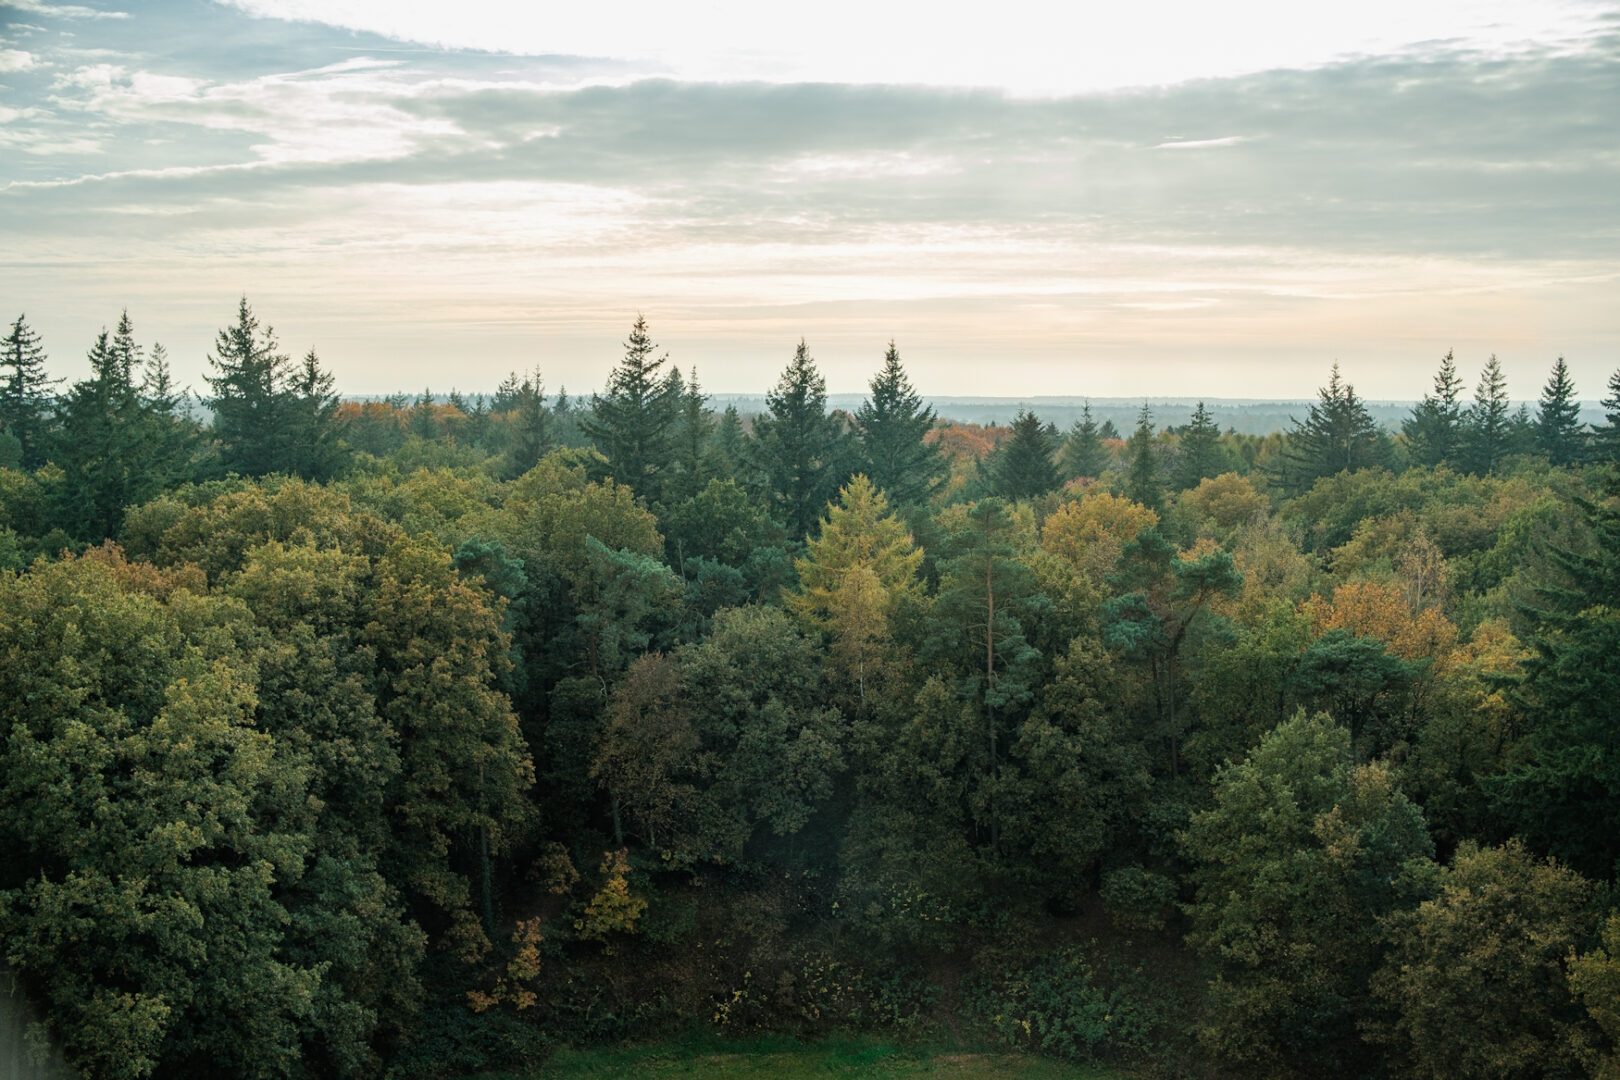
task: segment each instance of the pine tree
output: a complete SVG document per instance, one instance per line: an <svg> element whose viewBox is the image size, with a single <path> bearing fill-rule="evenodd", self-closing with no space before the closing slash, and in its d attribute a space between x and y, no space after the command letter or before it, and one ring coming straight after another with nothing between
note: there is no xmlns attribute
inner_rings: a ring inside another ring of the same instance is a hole
<svg viewBox="0 0 1620 1080"><path fill-rule="evenodd" d="M1493 353L1486 364L1476 390L1474 402L1465 415L1463 440L1468 471L1481 475L1489 474L1499 466L1510 450L1512 420L1505 379L1499 362Z"/></svg>
<svg viewBox="0 0 1620 1080"><path fill-rule="evenodd" d="M1463 410L1459 400L1463 385L1456 372L1453 354L1448 351L1434 380L1433 392L1425 395L1402 425L1412 463L1432 467L1453 459L1459 448L1463 424Z"/></svg>
<svg viewBox="0 0 1620 1080"><path fill-rule="evenodd" d="M985 461L984 470L993 493L1009 500L1033 499L1056 489L1062 483L1054 458L1056 432L1050 425L1042 423L1034 413L1021 408L1010 428L1010 434Z"/></svg>
<svg viewBox="0 0 1620 1080"><path fill-rule="evenodd" d="M1174 471L1176 490L1187 490L1195 487L1204 479L1219 475L1222 471L1222 458L1219 440L1219 428L1211 418L1202 401L1197 404L1188 426L1180 432L1179 454Z"/></svg>
<svg viewBox="0 0 1620 1080"><path fill-rule="evenodd" d="M240 300L236 323L220 331L210 363L216 373L206 378L214 394L207 402L214 415L214 429L226 468L244 475L259 476L289 468L289 432L286 424L287 400L286 385L289 358L279 352L272 327L261 328L244 295Z"/></svg>
<svg viewBox="0 0 1620 1080"><path fill-rule="evenodd" d="M679 394L675 383L659 371L669 357L654 357L656 346L650 337L644 316L638 315L625 345L625 357L609 376L605 394L593 394L591 414L583 419L580 426L609 460L614 478L651 502L662 500L664 479L679 408Z"/></svg>
<svg viewBox="0 0 1620 1080"><path fill-rule="evenodd" d="M1332 368L1329 384L1319 390L1319 401L1311 406L1306 421L1294 420L1294 429L1289 434L1280 479L1285 489L1293 494L1308 490L1317 479L1382 464L1388 454L1385 438L1350 384L1341 380L1337 362Z"/></svg>
<svg viewBox="0 0 1620 1080"><path fill-rule="evenodd" d="M49 430L49 418L55 396L51 387L63 380L48 378L45 373L46 356L38 335L27 325L24 315L18 315L5 339L0 340L0 407L0 432L9 431L18 441L21 450L20 465L25 469L34 469L45 462Z"/></svg>
<svg viewBox="0 0 1620 1080"><path fill-rule="evenodd" d="M1581 448L1579 410L1575 387L1564 359L1559 357L1542 392L1535 424L1535 440L1537 448L1556 466L1567 465L1577 459Z"/></svg>
<svg viewBox="0 0 1620 1080"><path fill-rule="evenodd" d="M1154 437L1153 415L1145 402L1140 410L1136 428L1128 442L1129 461L1126 474L1125 493L1131 500L1158 512L1163 510L1164 488Z"/></svg>
<svg viewBox="0 0 1620 1080"><path fill-rule="evenodd" d="M1103 445L1103 436L1099 425L1093 420L1088 400L1083 405L1082 416L1074 422L1060 450L1059 457L1060 474L1067 479L1073 479L1078 477L1099 478L1108 464L1109 456Z"/></svg>
<svg viewBox="0 0 1620 1080"><path fill-rule="evenodd" d="M754 425L757 455L769 489L774 516L788 528L791 538L802 539L816 527L823 509L846 478L847 438L838 419L827 415L825 383L801 339L792 360L767 398L768 413L757 418Z"/></svg>
<svg viewBox="0 0 1620 1080"><path fill-rule="evenodd" d="M904 372L895 343L890 341L883 367L869 382L870 397L862 403L854 418L861 443L862 464L868 478L887 498L890 504L897 507L923 503L948 471L947 465L936 447L924 441L936 418L933 410L925 406Z"/></svg>
<svg viewBox="0 0 1620 1080"><path fill-rule="evenodd" d="M748 451L748 437L743 428L740 415L734 404L727 404L717 422L713 435L713 444L716 454L716 474L717 478L736 477L743 467Z"/></svg>
<svg viewBox="0 0 1620 1080"><path fill-rule="evenodd" d="M506 412L510 429L510 438L502 474L508 479L517 478L533 468L554 445L549 411L546 407L541 374L537 367L531 375L526 375L510 391L511 404Z"/></svg>
<svg viewBox="0 0 1620 1080"><path fill-rule="evenodd" d="M200 426L190 413L190 391L175 388L165 348L160 343L154 343L148 355L139 392L142 407L153 430L154 458L165 489L191 478L191 462L197 450L201 435Z"/></svg>

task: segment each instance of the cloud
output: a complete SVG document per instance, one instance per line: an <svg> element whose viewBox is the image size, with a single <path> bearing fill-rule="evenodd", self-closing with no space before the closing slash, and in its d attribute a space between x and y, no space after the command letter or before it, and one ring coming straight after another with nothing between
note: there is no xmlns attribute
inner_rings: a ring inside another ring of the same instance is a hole
<svg viewBox="0 0 1620 1080"><path fill-rule="evenodd" d="M129 19L129 12L114 10L104 10L80 5L48 3L44 0L0 0L0 8L8 8L30 14L50 17L70 19Z"/></svg>
<svg viewBox="0 0 1620 1080"><path fill-rule="evenodd" d="M7 49L0 49L0 72L13 72L26 71L33 67L35 63L34 55L26 51Z"/></svg>
<svg viewBox="0 0 1620 1080"><path fill-rule="evenodd" d="M1161 142L1151 148L1158 150L1178 150L1216 148L1236 145L1250 140L1253 136L1227 136L1216 138L1197 140L1178 140Z"/></svg>

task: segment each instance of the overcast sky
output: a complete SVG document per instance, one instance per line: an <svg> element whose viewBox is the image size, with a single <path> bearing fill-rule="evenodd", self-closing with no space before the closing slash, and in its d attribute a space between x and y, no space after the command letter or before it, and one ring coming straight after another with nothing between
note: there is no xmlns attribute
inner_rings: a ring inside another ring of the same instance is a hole
<svg viewBox="0 0 1620 1080"><path fill-rule="evenodd" d="M862 390L891 337L926 394L1311 396L1335 359L1364 397L1417 398L1450 348L1471 385L1488 353L1501 356L1515 397L1534 398L1556 355L1568 357L1582 396L1594 400L1620 361L1620 3L1562 2L1142 3L1104 15L1095 3L712 2L542 5L514 17L504 4L342 0L0 0L0 315L28 314L61 374L78 375L93 335L127 306L142 342L163 341L181 377L200 387L207 351L243 293L293 355L315 347L348 392L490 390L508 370L540 365L549 389L599 386L638 310L673 359L718 393L767 390L803 336L835 391Z"/></svg>

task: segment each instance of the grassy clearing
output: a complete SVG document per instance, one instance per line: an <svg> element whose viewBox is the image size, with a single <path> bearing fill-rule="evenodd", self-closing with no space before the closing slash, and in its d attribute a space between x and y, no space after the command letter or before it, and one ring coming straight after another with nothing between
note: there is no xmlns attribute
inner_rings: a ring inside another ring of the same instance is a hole
<svg viewBox="0 0 1620 1080"><path fill-rule="evenodd" d="M696 1045L665 1044L641 1047L558 1052L542 1069L534 1072L498 1074L499 1080L608 1080L619 1078L701 1077L711 1080L795 1080L799 1078L860 1077L876 1076L898 1080L911 1077L954 1078L958 1080L1129 1080L1127 1073L1107 1069L1075 1066L1024 1055L896 1045L878 1041L823 1041L807 1044L785 1039L762 1039L745 1042Z"/></svg>

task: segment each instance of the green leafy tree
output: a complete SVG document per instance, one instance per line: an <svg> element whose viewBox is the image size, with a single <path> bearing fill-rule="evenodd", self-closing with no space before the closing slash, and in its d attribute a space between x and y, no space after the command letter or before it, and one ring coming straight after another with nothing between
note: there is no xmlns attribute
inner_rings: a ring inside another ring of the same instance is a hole
<svg viewBox="0 0 1620 1080"><path fill-rule="evenodd" d="M668 357L654 355L657 347L649 335L645 319L639 314L624 345L625 357L609 376L605 393L593 395L590 415L582 419L582 428L609 460L614 478L651 502L661 500L681 407L681 389L668 375L679 377L675 368L667 375L660 372Z"/></svg>
<svg viewBox="0 0 1620 1080"><path fill-rule="evenodd" d="M891 340L882 367L869 383L870 395L855 413L855 423L860 441L861 466L876 487L885 494L890 504L897 507L924 503L949 470L937 447L924 441L937 419L932 408L926 406L906 375L896 346Z"/></svg>
<svg viewBox="0 0 1620 1080"><path fill-rule="evenodd" d="M1579 407L1575 387L1563 357L1558 357L1541 395L1535 422L1535 440L1537 448L1555 466L1567 465L1578 459L1581 449L1581 424L1579 420Z"/></svg>
<svg viewBox="0 0 1620 1080"><path fill-rule="evenodd" d="M1208 1013L1197 1034L1218 1056L1250 1075L1356 1075L1373 1065L1357 1029L1368 1016L1368 981L1383 958L1379 920L1420 900L1433 847L1419 809L1394 787L1384 765L1354 765L1348 732L1325 717L1299 714L1267 734L1247 758L1218 772L1210 808L1194 814L1180 841L1185 855L1194 862L1191 945L1216 965Z"/></svg>
<svg viewBox="0 0 1620 1080"><path fill-rule="evenodd" d="M845 479L848 459L847 437L840 418L826 414L826 382L817 370L803 340L774 388L767 396L768 414L757 418L754 425L755 450L770 496L772 513L787 527L791 539L802 539L814 529L824 507Z"/></svg>
<svg viewBox="0 0 1620 1080"><path fill-rule="evenodd" d="M287 386L289 358L280 352L271 327L262 328L244 296L240 299L236 323L219 331L210 365L215 373L206 377L213 394L206 402L214 415L214 430L225 467L248 477L289 470L290 432L287 423Z"/></svg>
<svg viewBox="0 0 1620 1080"><path fill-rule="evenodd" d="M1460 448L1464 425L1463 409L1459 400L1464 386L1456 371L1453 353L1448 350L1435 377L1432 391L1424 396L1402 423L1402 430L1406 439L1409 453L1414 464L1432 467L1454 460Z"/></svg>
<svg viewBox="0 0 1620 1080"><path fill-rule="evenodd" d="M25 469L34 469L44 463L48 446L50 414L54 398L52 387L62 380L48 378L45 369L46 355L38 335L27 325L24 315L19 315L0 344L0 432L8 431L20 443L20 464Z"/></svg>
<svg viewBox="0 0 1620 1080"><path fill-rule="evenodd" d="M1584 1010L1571 998L1567 970L1575 949L1593 933L1589 883L1565 867L1536 859L1517 841L1485 849L1466 840L1437 879L1435 895L1414 908L1390 914L1387 926L1393 949L1372 983L1375 998L1394 1012L1394 1021L1375 1030L1395 1051L1399 1074L1426 1080L1510 1080L1584 1075L1577 1060Z"/></svg>

